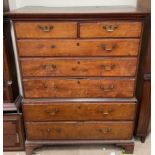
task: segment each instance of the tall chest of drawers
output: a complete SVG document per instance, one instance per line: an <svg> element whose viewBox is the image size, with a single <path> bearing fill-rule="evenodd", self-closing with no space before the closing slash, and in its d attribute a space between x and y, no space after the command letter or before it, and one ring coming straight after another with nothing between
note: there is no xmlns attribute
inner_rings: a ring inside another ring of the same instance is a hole
<svg viewBox="0 0 155 155"><path fill-rule="evenodd" d="M130 7L98 7L64 8L26 7L14 11L7 14L13 21L21 75L21 81L23 88L23 109L27 141L26 142L26 151L27 155L31 154L35 148L48 144L52 145L63 144L116 144L121 146L125 149L126 153L132 153L134 148L133 134L136 121L137 109L139 100L141 93L141 77L143 70L143 60L145 56L145 44L147 37L147 21L150 15L145 11Z"/></svg>

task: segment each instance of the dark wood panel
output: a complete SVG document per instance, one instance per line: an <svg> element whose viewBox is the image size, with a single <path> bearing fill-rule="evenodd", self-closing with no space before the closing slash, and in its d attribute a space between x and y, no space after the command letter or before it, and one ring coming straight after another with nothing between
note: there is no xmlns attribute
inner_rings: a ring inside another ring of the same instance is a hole
<svg viewBox="0 0 155 155"><path fill-rule="evenodd" d="M10 103L14 104L13 102L15 101L19 94L17 79L17 75L16 70L15 61L13 49L11 36L10 21L9 19L4 18L3 21L3 28L4 26L3 33L3 66L3 88L4 92L3 101L4 104Z"/></svg>
<svg viewBox="0 0 155 155"><path fill-rule="evenodd" d="M5 123L4 121L3 128L4 131L2 132L5 134L16 134L16 132L17 128L16 130L17 125L15 121L10 122L12 121L6 121Z"/></svg>
<svg viewBox="0 0 155 155"><path fill-rule="evenodd" d="M17 38L67 38L65 37L72 38L76 38L77 36L77 24L74 22L16 22L15 25L15 29Z"/></svg>
<svg viewBox="0 0 155 155"><path fill-rule="evenodd" d="M4 147L17 147L19 143L19 141L18 134L5 134L4 137L3 141L4 145L3 143Z"/></svg>
<svg viewBox="0 0 155 155"><path fill-rule="evenodd" d="M74 139L79 140L86 139L84 140L92 139L96 140L94 139L114 140L119 139L128 140L132 138L133 126L133 122L63 122L57 123L59 122L54 122L48 123L44 122L42 123L26 123L26 131L28 140L55 140L66 140L64 139L72 140Z"/></svg>
<svg viewBox="0 0 155 155"><path fill-rule="evenodd" d="M137 58L86 58L53 58L34 58L28 59L23 58L25 59L21 59L21 69L23 76L23 77L44 76L134 76L136 75L137 63Z"/></svg>
<svg viewBox="0 0 155 155"><path fill-rule="evenodd" d="M11 151L20 150L24 150L24 145L25 147L24 140L25 142L24 131L22 121L22 116L19 114L4 114L3 117L3 121L4 127L3 125L4 130L3 135L3 147L4 151Z"/></svg>
<svg viewBox="0 0 155 155"><path fill-rule="evenodd" d="M135 131L136 136L140 137L141 138L141 142L145 142L145 139L150 130L151 111L151 11L150 13L151 8L149 8L150 4L151 4L150 0L146 1L142 0L138 0L138 7L145 8L148 10L149 14L150 15L146 17L144 21L145 21L144 32L143 31L142 47L141 52L140 63L139 68L137 86L138 86L137 90L141 93L138 93L137 98L139 100L139 104L137 117L137 121Z"/></svg>
<svg viewBox="0 0 155 155"><path fill-rule="evenodd" d="M151 115L151 81L148 80L151 80L151 28L150 24L151 20L150 20L146 22L150 23L148 28L146 28L147 34L149 34L149 36L147 44L147 50L146 48L147 53L145 58L146 62L145 61L144 75L144 79L146 82L144 80L143 92L140 108L139 106L139 120L137 128L137 130L136 134L141 137L141 141L144 142L147 135L151 128L150 129ZM143 8L147 9L150 13L151 15L151 0L138 0L137 3L138 8ZM147 115L146 116L146 117L143 116Z"/></svg>
<svg viewBox="0 0 155 155"><path fill-rule="evenodd" d="M4 103L14 102L13 101L13 91L11 86L12 84L12 79L10 71L10 63L8 55L6 49L6 44L3 44L3 99Z"/></svg>
<svg viewBox="0 0 155 155"><path fill-rule="evenodd" d="M42 79L26 79L23 81L24 87L25 97L28 98L46 98L54 97L54 98L58 97L62 98L63 97L70 97L74 98L83 97L117 97L115 98L124 97L133 97L134 93L134 90L135 80L131 78L127 79L106 79L100 78L96 79L90 78L83 79L79 78L80 79L63 78L57 79L59 78L48 79L50 78L46 78Z"/></svg>
<svg viewBox="0 0 155 155"><path fill-rule="evenodd" d="M72 121L76 120L77 121L84 120L86 121L91 120L95 121L96 120L134 120L136 108L136 104L134 103L85 103L47 103L42 102L38 103L24 103L23 106L24 115L25 121L34 121L32 122L41 121Z"/></svg>
<svg viewBox="0 0 155 155"><path fill-rule="evenodd" d="M38 40L34 39L30 39L26 40L27 39L23 39L21 40L17 40L17 43L19 52L19 56L137 56L139 52L140 39L86 39L82 40L78 39L50 39L42 39Z"/></svg>
<svg viewBox="0 0 155 155"><path fill-rule="evenodd" d="M140 112L138 118L138 122L136 131L136 135L140 137L141 137L142 142L146 141L145 140L145 136L146 137L150 129L149 127L150 123L151 115L151 82L149 81L145 81L143 87L143 91L142 100L141 100L139 112Z"/></svg>
<svg viewBox="0 0 155 155"><path fill-rule="evenodd" d="M145 72L145 74L151 74L151 34L150 34L150 37L148 39L150 40L148 41L147 54L146 54L146 58L145 58L146 59L146 62L145 62L144 72ZM151 32L150 32L151 33Z"/></svg>
<svg viewBox="0 0 155 155"><path fill-rule="evenodd" d="M107 37L140 37L141 35L142 27L142 23L140 22L128 22L110 21L106 21L106 22L82 23L80 25L80 37L83 38L91 38L96 37L94 38Z"/></svg>

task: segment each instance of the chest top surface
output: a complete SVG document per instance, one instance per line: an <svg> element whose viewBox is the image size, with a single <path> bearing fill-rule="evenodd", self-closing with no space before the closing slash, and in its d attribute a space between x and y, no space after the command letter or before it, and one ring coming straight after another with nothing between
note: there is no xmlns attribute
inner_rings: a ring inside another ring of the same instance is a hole
<svg viewBox="0 0 155 155"><path fill-rule="evenodd" d="M120 17L131 18L142 18L149 14L149 11L146 9L138 8L130 6L92 6L74 7L51 7L33 6L28 6L21 8L8 12L7 12L3 15L10 17L14 19L25 18L52 18L93 18L104 17L108 17L112 18L122 16Z"/></svg>

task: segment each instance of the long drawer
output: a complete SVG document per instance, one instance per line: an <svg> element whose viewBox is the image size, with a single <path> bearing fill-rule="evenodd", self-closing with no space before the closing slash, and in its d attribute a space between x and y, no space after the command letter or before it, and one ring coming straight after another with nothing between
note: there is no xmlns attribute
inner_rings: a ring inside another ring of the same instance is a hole
<svg viewBox="0 0 155 155"><path fill-rule="evenodd" d="M76 38L77 36L77 23L75 22L47 22L38 21L34 22L15 22L15 27L16 37L19 38ZM28 47L30 48L29 45Z"/></svg>
<svg viewBox="0 0 155 155"><path fill-rule="evenodd" d="M85 22L80 24L80 37L83 38L92 38L109 37L140 37L141 35L142 28L142 24L141 22L127 21L104 21L102 22Z"/></svg>
<svg viewBox="0 0 155 155"><path fill-rule="evenodd" d="M46 121L83 121L110 120L134 120L136 108L136 103L87 103L85 102L81 103L75 102L77 103L51 103L41 102L37 103L33 102L35 103L23 103L24 120L29 122Z"/></svg>
<svg viewBox="0 0 155 155"><path fill-rule="evenodd" d="M132 138L133 130L133 122L127 121L129 122L47 122L33 123L29 123L31 122L26 123L26 127L27 139L30 140L81 140L83 139L88 140L93 140L97 139L104 140L128 140Z"/></svg>
<svg viewBox="0 0 155 155"><path fill-rule="evenodd" d="M37 39L32 39L26 40L28 39L17 40L17 43L19 52L19 56L137 56L139 52L140 39L82 39L81 40L77 39L43 39L35 40Z"/></svg>
<svg viewBox="0 0 155 155"><path fill-rule="evenodd" d="M59 98L68 97L74 98L83 97L133 97L134 93L134 91L135 79L131 78L81 78L76 79L74 78L38 78L34 79L24 79L23 81L25 96L27 98L46 98L54 97L52 98L61 97Z"/></svg>
<svg viewBox="0 0 155 155"><path fill-rule="evenodd" d="M23 77L36 76L135 76L137 65L137 58L86 58L22 58L21 61L21 72L22 70Z"/></svg>

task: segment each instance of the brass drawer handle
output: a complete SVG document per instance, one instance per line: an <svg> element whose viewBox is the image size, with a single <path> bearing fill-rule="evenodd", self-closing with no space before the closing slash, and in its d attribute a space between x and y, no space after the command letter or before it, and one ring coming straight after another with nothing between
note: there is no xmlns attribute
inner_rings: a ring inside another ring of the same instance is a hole
<svg viewBox="0 0 155 155"><path fill-rule="evenodd" d="M42 69L49 70L55 70L57 66L53 64L48 64L50 65L46 64L42 66L44 68Z"/></svg>
<svg viewBox="0 0 155 155"><path fill-rule="evenodd" d="M109 108L107 112L103 112L105 111L103 109L99 109L98 112L104 115L108 115L113 111L112 108Z"/></svg>
<svg viewBox="0 0 155 155"><path fill-rule="evenodd" d="M100 84L100 89L104 91L108 91L106 92L111 91L114 89L114 85L112 84L107 86L101 85Z"/></svg>
<svg viewBox="0 0 155 155"><path fill-rule="evenodd" d="M104 133L104 134L109 133L113 130L110 128L106 128L104 129L98 129L98 131Z"/></svg>
<svg viewBox="0 0 155 155"><path fill-rule="evenodd" d="M114 24L116 25L103 25L103 29L104 29L108 32L112 32L119 27L117 26L119 25Z"/></svg>
<svg viewBox="0 0 155 155"><path fill-rule="evenodd" d="M112 70L117 66L114 64L110 65L101 65L101 67L106 71L111 71Z"/></svg>
<svg viewBox="0 0 155 155"><path fill-rule="evenodd" d="M8 80L7 82L6 80L6 85L9 86L11 86L13 82L11 81L13 80Z"/></svg>
<svg viewBox="0 0 155 155"><path fill-rule="evenodd" d="M105 51L109 52L116 48L117 46L117 44L112 44L111 46L106 44L102 44L101 46Z"/></svg>
<svg viewBox="0 0 155 155"><path fill-rule="evenodd" d="M39 28L43 31L45 32L49 32L55 27L51 26L44 26L38 25L38 29Z"/></svg>
<svg viewBox="0 0 155 155"><path fill-rule="evenodd" d="M59 113L59 109L54 109L50 111L49 110L45 111L47 113L52 116L57 115L55 114Z"/></svg>

